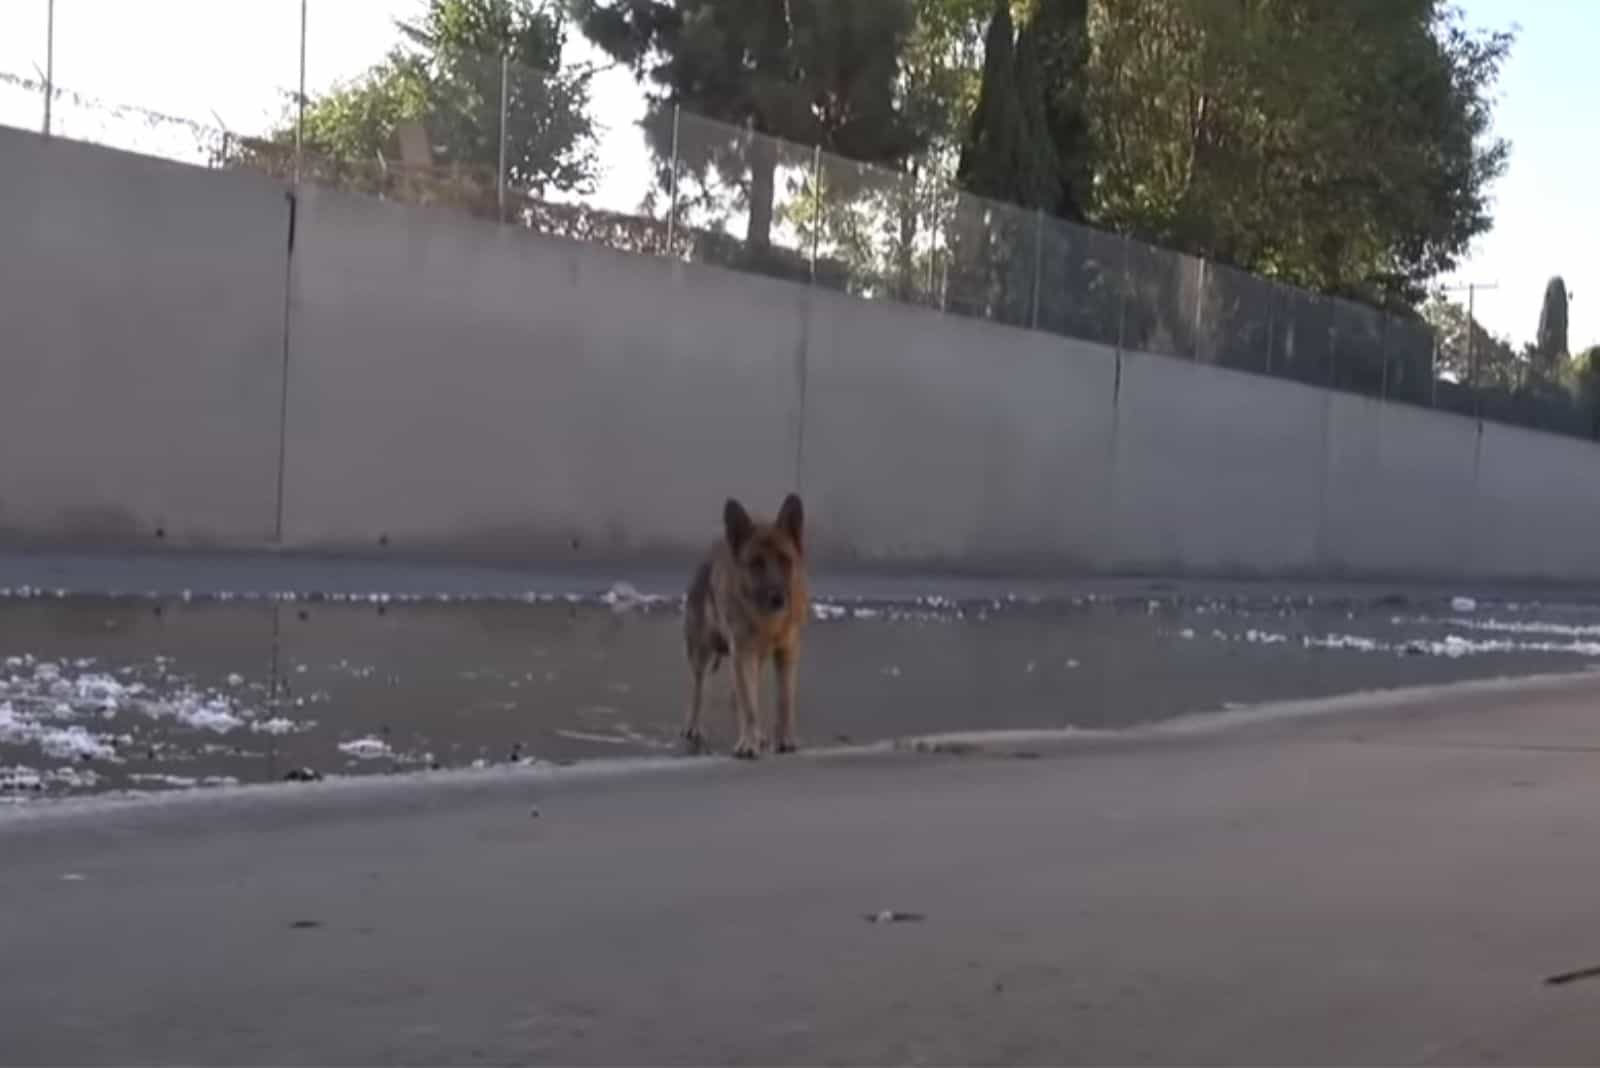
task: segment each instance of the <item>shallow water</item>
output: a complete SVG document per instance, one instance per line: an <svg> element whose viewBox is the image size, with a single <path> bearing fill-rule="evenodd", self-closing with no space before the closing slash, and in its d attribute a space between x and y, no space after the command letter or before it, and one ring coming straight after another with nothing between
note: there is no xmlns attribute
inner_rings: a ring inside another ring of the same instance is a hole
<svg viewBox="0 0 1600 1068"><path fill-rule="evenodd" d="M556 762L674 752L686 694L679 605L619 590L600 598L174 598L23 595L0 597L0 792L11 800L109 791L181 789L283 779L290 774L369 774L527 760ZM801 685L801 732L810 745L830 745L951 731L1065 727L1111 729L1264 701L1495 676L1581 669L1600 655L1600 609L1584 606L1440 602L1168 597L820 603L807 638ZM724 673L710 689L707 716L714 743L726 748L733 729Z"/></svg>

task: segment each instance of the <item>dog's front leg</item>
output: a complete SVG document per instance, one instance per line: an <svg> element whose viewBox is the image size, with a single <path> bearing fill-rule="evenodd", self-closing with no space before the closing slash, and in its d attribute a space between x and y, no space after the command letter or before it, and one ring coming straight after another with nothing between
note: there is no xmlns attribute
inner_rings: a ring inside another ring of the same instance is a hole
<svg viewBox="0 0 1600 1068"><path fill-rule="evenodd" d="M735 649L733 668L735 698L738 720L738 741L734 750L734 757L752 760L759 756L762 746L762 741L758 715L759 660L748 647Z"/></svg>
<svg viewBox="0 0 1600 1068"><path fill-rule="evenodd" d="M796 706L799 650L797 646L778 649L774 655L778 684L778 710L775 743L775 751L781 754L794 752L799 748L796 733Z"/></svg>

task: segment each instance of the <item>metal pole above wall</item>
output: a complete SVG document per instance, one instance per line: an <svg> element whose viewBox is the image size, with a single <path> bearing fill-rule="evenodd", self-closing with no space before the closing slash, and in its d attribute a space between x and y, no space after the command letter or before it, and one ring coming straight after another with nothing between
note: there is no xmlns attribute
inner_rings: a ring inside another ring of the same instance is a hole
<svg viewBox="0 0 1600 1068"><path fill-rule="evenodd" d="M1119 359L1126 348L1127 342L1126 334L1128 305L1131 287L1131 240L1125 232L1121 238L1123 256L1118 311L1117 352Z"/></svg>
<svg viewBox="0 0 1600 1068"><path fill-rule="evenodd" d="M669 186L669 216L667 222L666 255L674 255L676 231L676 219L678 207L678 170L680 122L681 109L678 104L674 104L672 129Z"/></svg>
<svg viewBox="0 0 1600 1068"><path fill-rule="evenodd" d="M509 91L509 53L505 52L501 58L498 149L497 192L498 218L502 223L506 221L507 179L507 134Z"/></svg>
<svg viewBox="0 0 1600 1068"><path fill-rule="evenodd" d="M300 14L299 63L295 141L294 182L299 185L302 173L305 106L306 108L306 50L307 40L308 0L301 0Z"/></svg>
<svg viewBox="0 0 1600 1068"><path fill-rule="evenodd" d="M1033 330L1038 328L1041 291L1044 221L1044 214L1041 208L1035 208L1035 250L1031 304L1030 325Z"/></svg>
<svg viewBox="0 0 1600 1068"><path fill-rule="evenodd" d="M54 15L55 5L54 0L47 0L47 43L46 65L44 85L43 120L42 131L44 136L49 137L52 132L52 110L54 86L53 80L54 34Z"/></svg>
<svg viewBox="0 0 1600 1068"><path fill-rule="evenodd" d="M1475 297L1478 290L1495 290L1499 288L1498 282L1486 283L1471 282L1463 284L1443 286L1442 292L1458 292L1464 289L1468 295L1466 338L1468 373L1468 387L1472 395L1475 415L1481 413L1481 403L1478 360L1476 341Z"/></svg>
<svg viewBox="0 0 1600 1068"><path fill-rule="evenodd" d="M822 152L820 141L814 149L813 171L812 178L814 206L810 254L810 279L814 285L816 280L819 241L823 218L822 180L821 170Z"/></svg>

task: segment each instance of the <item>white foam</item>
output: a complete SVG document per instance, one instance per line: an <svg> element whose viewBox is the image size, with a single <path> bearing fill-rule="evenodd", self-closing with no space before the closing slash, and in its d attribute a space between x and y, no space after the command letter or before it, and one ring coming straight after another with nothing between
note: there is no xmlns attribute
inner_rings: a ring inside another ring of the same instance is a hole
<svg viewBox="0 0 1600 1068"><path fill-rule="evenodd" d="M617 581L598 599L619 613L663 603L668 599L657 595L645 595L630 583L623 581Z"/></svg>
<svg viewBox="0 0 1600 1068"><path fill-rule="evenodd" d="M129 776L130 781L143 785L157 785L184 789L196 787L197 783L196 778L162 773L137 773Z"/></svg>
<svg viewBox="0 0 1600 1068"><path fill-rule="evenodd" d="M393 752L389 744L377 737L369 736L339 743L337 747L340 751L351 757L362 760L380 759L393 756Z"/></svg>
<svg viewBox="0 0 1600 1068"><path fill-rule="evenodd" d="M1505 621L1494 618L1468 618L1396 617L1392 621L1395 625L1430 626L1446 626L1481 632L1520 635L1540 635L1575 638L1600 638L1600 624L1573 624L1544 620L1513 620Z"/></svg>
<svg viewBox="0 0 1600 1068"><path fill-rule="evenodd" d="M92 734L77 724L64 728L38 728L33 739L35 743L45 755L58 759L92 759L115 760L117 756L115 749L104 736Z"/></svg>
<svg viewBox="0 0 1600 1068"><path fill-rule="evenodd" d="M35 769L20 765L8 767L0 767L0 793L31 791L43 790L43 779Z"/></svg>
<svg viewBox="0 0 1600 1068"><path fill-rule="evenodd" d="M48 773L45 777L46 781L53 785L60 785L68 789L92 789L101 782L102 776L91 768L64 766Z"/></svg>
<svg viewBox="0 0 1600 1068"><path fill-rule="evenodd" d="M1306 636L1303 640L1303 645L1308 648L1320 648L1334 650L1350 650L1370 653L1389 650L1389 646L1375 639L1356 635L1330 634L1323 637Z"/></svg>
<svg viewBox="0 0 1600 1068"><path fill-rule="evenodd" d="M77 723L64 728L41 723L38 719L19 713L11 702L0 702L0 743L22 746L29 745L38 747L45 755L58 759L117 759L112 736L93 734Z"/></svg>
<svg viewBox="0 0 1600 1068"><path fill-rule="evenodd" d="M281 736L290 734L310 728L283 717L274 717L270 719L253 721L250 725L250 730L254 733Z"/></svg>

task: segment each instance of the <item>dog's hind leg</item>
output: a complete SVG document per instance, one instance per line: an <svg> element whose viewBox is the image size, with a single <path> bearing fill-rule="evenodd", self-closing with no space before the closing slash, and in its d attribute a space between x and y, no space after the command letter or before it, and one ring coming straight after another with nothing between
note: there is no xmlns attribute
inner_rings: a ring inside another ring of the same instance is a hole
<svg viewBox="0 0 1600 1068"><path fill-rule="evenodd" d="M690 701L682 734L683 739L690 750L697 753L703 751L706 745L701 723L702 715L705 677L710 663L710 656L703 650L691 648L689 654L692 681Z"/></svg>

